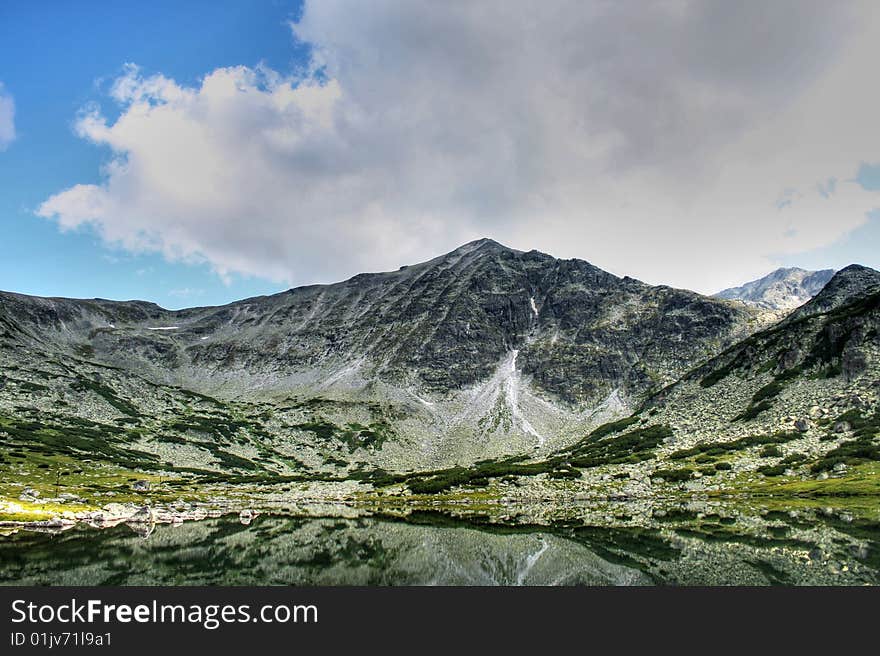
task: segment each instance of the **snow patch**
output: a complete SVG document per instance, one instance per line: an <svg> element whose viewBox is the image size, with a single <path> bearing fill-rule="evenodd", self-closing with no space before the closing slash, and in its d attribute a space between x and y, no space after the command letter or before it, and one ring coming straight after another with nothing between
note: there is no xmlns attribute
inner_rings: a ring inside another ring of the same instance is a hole
<svg viewBox="0 0 880 656"><path fill-rule="evenodd" d="M519 375L516 369L516 363L519 351L518 349L513 349L508 356L504 364L505 370L504 387L505 400L515 424L518 422L524 432L536 438L539 446L543 446L545 442L544 437L538 433L523 414L519 404L519 390L520 380Z"/></svg>
<svg viewBox="0 0 880 656"><path fill-rule="evenodd" d="M164 327L147 327L147 330L162 331L175 330L179 329L179 326L166 326Z"/></svg>
<svg viewBox="0 0 880 656"><path fill-rule="evenodd" d="M412 392L412 396L421 403L427 407L432 407L436 404L423 398L413 393Z"/></svg>
<svg viewBox="0 0 880 656"><path fill-rule="evenodd" d="M350 384L351 378L356 377L360 369L364 363L367 357L363 356L333 373L325 379L318 389L324 390L337 383L341 383L347 379Z"/></svg>
<svg viewBox="0 0 880 656"><path fill-rule="evenodd" d="M531 309L535 317L537 318L539 314L534 298L535 297L530 297L530 303Z"/></svg>
<svg viewBox="0 0 880 656"><path fill-rule="evenodd" d="M542 536L541 541L541 546L539 550L527 556L524 566L517 575L517 585L522 586L526 578L540 558L545 553L550 546Z"/></svg>

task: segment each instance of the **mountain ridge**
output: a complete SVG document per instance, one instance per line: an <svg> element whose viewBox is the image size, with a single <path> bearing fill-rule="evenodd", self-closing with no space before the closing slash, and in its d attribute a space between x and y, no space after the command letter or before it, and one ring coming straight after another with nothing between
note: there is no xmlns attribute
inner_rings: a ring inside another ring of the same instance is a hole
<svg viewBox="0 0 880 656"><path fill-rule="evenodd" d="M762 277L739 286L726 289L716 293L715 297L731 300L738 300L767 310L780 311L790 311L805 303L822 289L835 273L833 269L810 271L795 267L777 269Z"/></svg>
<svg viewBox="0 0 880 656"><path fill-rule="evenodd" d="M307 286L218 306L167 311L151 302L51 299L0 292L0 365L7 374L0 383L0 416L54 417L60 427L74 421L132 424L137 451L187 467L213 468L232 461L277 474L300 470L376 467L394 470L445 466L519 454L549 454L574 443L594 428L639 409L650 397L761 330L759 311L738 303L615 276L581 260L561 260L537 251L522 252L483 238L425 262L386 272L359 274L339 283ZM851 298L878 273L863 267L849 267L824 298ZM214 431L215 422L239 428ZM181 411L198 419L181 421ZM213 435L213 445L198 435Z"/></svg>
<svg viewBox="0 0 880 656"><path fill-rule="evenodd" d="M289 398L335 403L383 406L387 423L420 443L426 463L549 448L574 439L585 429L635 407L650 389L672 381L698 361L754 329L752 311L690 292L618 277L581 260L561 260L537 251L520 252L484 238L422 263L387 272L360 274L339 283L302 287L213 307L165 310L151 303L42 298L0 293L0 315L7 347L39 349L48 357L80 360L138 374L153 383L179 387L224 400L279 403Z"/></svg>

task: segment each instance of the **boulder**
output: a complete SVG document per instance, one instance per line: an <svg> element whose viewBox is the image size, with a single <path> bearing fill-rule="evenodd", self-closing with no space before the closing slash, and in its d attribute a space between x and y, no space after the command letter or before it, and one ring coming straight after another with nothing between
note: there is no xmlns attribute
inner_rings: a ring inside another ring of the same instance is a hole
<svg viewBox="0 0 880 656"><path fill-rule="evenodd" d="M138 509L128 518L127 522L142 523L154 523L154 517L152 509L148 506L143 506Z"/></svg>
<svg viewBox="0 0 880 656"><path fill-rule="evenodd" d="M29 486L25 486L21 494L22 498L26 496L32 499L36 499L40 497L40 492L37 490Z"/></svg>
<svg viewBox="0 0 880 656"><path fill-rule="evenodd" d="M101 511L95 519L100 522L117 522L127 520L137 512L137 508L117 503L110 503L103 506Z"/></svg>

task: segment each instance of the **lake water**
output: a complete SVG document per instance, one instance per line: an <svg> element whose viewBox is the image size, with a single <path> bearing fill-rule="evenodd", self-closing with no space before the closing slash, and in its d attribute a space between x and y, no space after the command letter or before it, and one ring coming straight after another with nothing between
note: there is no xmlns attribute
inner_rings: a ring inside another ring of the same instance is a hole
<svg viewBox="0 0 880 656"><path fill-rule="evenodd" d="M641 526L633 525L623 507L616 520L600 526L566 518L539 525L520 520L497 521L484 517L455 517L420 511L404 519L376 516L316 517L264 514L245 525L235 515L179 525L158 525L148 530L124 525L103 529L80 526L55 535L22 531L0 537L0 583L25 585L712 585L815 584L855 585L880 583L880 521L870 503L855 510L837 507L741 510L684 507L655 514Z"/></svg>

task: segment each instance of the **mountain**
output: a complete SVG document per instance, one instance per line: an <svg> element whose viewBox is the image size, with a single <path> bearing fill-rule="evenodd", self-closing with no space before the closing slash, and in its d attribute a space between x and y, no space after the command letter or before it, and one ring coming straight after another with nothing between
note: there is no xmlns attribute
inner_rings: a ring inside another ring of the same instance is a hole
<svg viewBox="0 0 880 656"><path fill-rule="evenodd" d="M724 444L737 444L735 472L751 469L774 475L796 470L815 473L880 459L880 328L880 272L853 264L837 273L817 296L776 325L752 335L704 363L647 401L643 409L656 421L674 427L677 438L665 450L667 455L692 449L687 458L703 453ZM786 447L766 450L751 448L779 443Z"/></svg>
<svg viewBox="0 0 880 656"><path fill-rule="evenodd" d="M69 419L119 427L118 444L103 445L105 452L125 460L135 440L138 460L209 469L228 467L274 472L339 466L426 467L561 447L602 422L632 411L653 392L756 329L755 312L744 306L690 292L617 277L580 260L560 260L536 251L520 252L483 238L429 261L392 272L361 274L338 284L307 286L223 306L169 311L150 303L32 297L0 293L0 416L50 419L70 429Z"/></svg>
<svg viewBox="0 0 880 656"><path fill-rule="evenodd" d="M430 499L453 488L490 489L485 498L544 501L610 497L648 500L634 512L651 514L651 500L674 493L789 493L877 494L880 452L880 272L854 264L835 274L815 297L770 327L762 327L767 313L749 305L617 277L580 260L560 260L536 251L520 252L483 239L429 261L392 272L361 274L341 283L303 287L222 306L169 311L150 303L42 298L0 292L0 494L17 494L26 485L49 490L68 474L68 486L94 496L124 494L136 477L150 475L163 484L162 499L177 499L195 484L206 495L259 494L287 503L292 498L342 500L370 491L404 500L411 493Z"/></svg>
<svg viewBox="0 0 880 656"><path fill-rule="evenodd" d="M825 286L835 273L833 269L810 271L798 268L780 268L761 278L747 283L739 287L729 288L715 294L716 297L731 300L740 300L766 310L789 311L807 302Z"/></svg>
<svg viewBox="0 0 880 656"><path fill-rule="evenodd" d="M802 312L745 338L693 368L674 383L651 395L635 413L595 428L579 440L548 455L526 463L513 459L479 463L475 466L409 476L403 480L414 492L435 493L457 486L473 487L514 477L517 489L506 493L514 498L569 499L574 493L597 499L644 500L648 513L656 499L681 492L744 495L863 495L874 499L880 490L880 288L880 272L852 265L839 272Z"/></svg>
<svg viewBox="0 0 880 656"><path fill-rule="evenodd" d="M792 322L808 316L825 313L839 308L880 290L880 272L864 266L853 264L843 269L828 282L816 296L790 314L786 319Z"/></svg>

